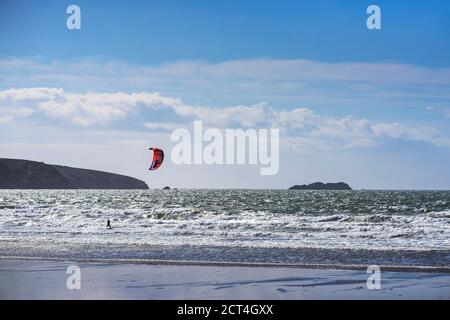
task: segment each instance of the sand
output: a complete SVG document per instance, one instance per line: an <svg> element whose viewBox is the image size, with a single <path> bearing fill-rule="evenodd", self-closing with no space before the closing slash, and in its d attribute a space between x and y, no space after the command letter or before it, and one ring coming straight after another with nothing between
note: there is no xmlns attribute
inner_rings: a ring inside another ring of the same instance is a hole
<svg viewBox="0 0 450 320"><path fill-rule="evenodd" d="M450 274L437 272L394 272L381 270L381 289L369 290L366 285L369 274L364 270L321 269L276 267L222 266L137 264L54 261L11 259L0 259L0 299L7 299L450 299ZM66 272L69 265L78 265L81 273L80 289L68 289L66 283L69 276Z"/></svg>

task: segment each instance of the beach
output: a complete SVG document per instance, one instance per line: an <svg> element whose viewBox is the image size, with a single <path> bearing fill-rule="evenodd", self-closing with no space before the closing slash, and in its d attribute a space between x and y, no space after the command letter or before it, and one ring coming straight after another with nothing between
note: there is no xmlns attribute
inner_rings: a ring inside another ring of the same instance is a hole
<svg viewBox="0 0 450 320"><path fill-rule="evenodd" d="M312 191L262 190L117 190L6 190L0 192L0 298L5 299L450 299L450 191ZM366 284L371 274L366 272L369 266L380 266L381 288L369 290ZM71 271L80 270L80 289L70 290L65 286ZM106 228L107 219L111 221L112 229Z"/></svg>
<svg viewBox="0 0 450 320"><path fill-rule="evenodd" d="M223 299L227 300L232 299L450 299L450 273L432 272L385 271L381 268L381 288L369 290L366 285L369 274L364 270L357 270L322 268L222 265L189 265L165 263L154 263L86 262L65 260L57 261L34 259L0 259L0 299L7 299ZM68 266L80 267L80 289L68 289L66 283L71 274L67 273Z"/></svg>

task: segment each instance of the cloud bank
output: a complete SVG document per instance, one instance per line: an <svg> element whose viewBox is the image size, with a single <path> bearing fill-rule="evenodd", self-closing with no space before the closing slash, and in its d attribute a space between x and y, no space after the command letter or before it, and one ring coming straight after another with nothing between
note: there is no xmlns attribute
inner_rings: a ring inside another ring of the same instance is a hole
<svg viewBox="0 0 450 320"><path fill-rule="evenodd" d="M289 150L314 152L335 149L349 149L375 146L387 139L402 139L430 143L434 145L450 147L450 137L433 127L427 126L414 126L397 122L375 122L362 118L356 118L351 115L340 117L323 116L308 108L295 108L289 109L275 108L264 102L251 105L239 105L220 108L190 105L175 97L163 96L156 92L140 92L132 93L118 92L108 93L100 92L70 93L61 88L17 88L0 91L0 125L27 120L37 124L44 119L55 124L70 125L81 130L92 130L98 128L114 130L114 125L121 124L132 130L142 131L149 130L161 130L170 131L178 127L190 127L193 120L202 120L207 126L222 128L230 127L253 128L279 128ZM159 119L161 113L166 116L166 121Z"/></svg>

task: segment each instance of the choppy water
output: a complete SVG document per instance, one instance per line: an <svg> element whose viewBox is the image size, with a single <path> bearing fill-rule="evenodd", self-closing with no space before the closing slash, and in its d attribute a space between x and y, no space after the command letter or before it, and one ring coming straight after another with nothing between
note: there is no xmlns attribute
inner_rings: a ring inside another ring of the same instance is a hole
<svg viewBox="0 0 450 320"><path fill-rule="evenodd" d="M81 246L92 248L96 246L126 247L128 251L147 246L206 248L224 247L233 252L228 258L232 260L238 259L235 252L249 252L249 247L264 251L258 262L272 255L267 252L287 252L291 250L308 248L330 250L384 250L433 252L437 250L450 253L450 191L299 191L277 190L156 190L133 191L79 190L48 190L36 191L2 190L0 194L0 243L21 247L40 248L47 246L74 248ZM104 225L109 217L114 230L107 230ZM277 255L280 262L293 258ZM246 248L240 251L235 248ZM449 254L443 256L449 259Z"/></svg>

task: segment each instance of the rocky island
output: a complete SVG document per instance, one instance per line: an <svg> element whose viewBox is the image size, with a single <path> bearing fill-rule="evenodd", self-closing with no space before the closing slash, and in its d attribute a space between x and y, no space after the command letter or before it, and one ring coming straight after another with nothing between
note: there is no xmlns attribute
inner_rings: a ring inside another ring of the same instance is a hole
<svg viewBox="0 0 450 320"><path fill-rule="evenodd" d="M352 188L347 184L343 182L333 183L332 183L315 182L307 185L306 184L300 185L295 185L289 188L289 190L352 190Z"/></svg>
<svg viewBox="0 0 450 320"><path fill-rule="evenodd" d="M57 165L51 165L40 162L25 160L0 158L0 189L148 189L147 184L140 180L127 176L94 170L82 169Z"/></svg>

